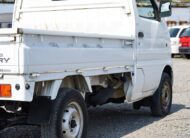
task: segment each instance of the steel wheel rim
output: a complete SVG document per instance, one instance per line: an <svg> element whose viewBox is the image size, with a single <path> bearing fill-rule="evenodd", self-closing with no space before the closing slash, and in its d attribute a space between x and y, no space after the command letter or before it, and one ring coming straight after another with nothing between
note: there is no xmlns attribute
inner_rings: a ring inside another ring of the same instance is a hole
<svg viewBox="0 0 190 138"><path fill-rule="evenodd" d="M167 109L170 103L171 96L170 93L170 86L168 82L165 82L163 86L162 93L162 105L165 110Z"/></svg>
<svg viewBox="0 0 190 138"><path fill-rule="evenodd" d="M78 103L74 102L72 102L68 104L64 110L63 116L62 119L62 129L63 135L64 137L75 138L80 138L82 136L83 126L84 125L83 122L83 115L82 110Z"/></svg>

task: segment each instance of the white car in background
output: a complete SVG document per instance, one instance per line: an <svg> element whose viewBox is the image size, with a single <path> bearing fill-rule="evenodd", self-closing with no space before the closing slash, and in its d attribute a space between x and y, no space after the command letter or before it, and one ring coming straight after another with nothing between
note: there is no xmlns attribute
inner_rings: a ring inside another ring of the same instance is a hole
<svg viewBox="0 0 190 138"><path fill-rule="evenodd" d="M179 54L179 50L180 44L179 42L180 38L181 33L182 35L183 30L184 30L189 26L172 26L174 27L169 27L170 38L171 42L171 49L172 57L174 57L174 55Z"/></svg>

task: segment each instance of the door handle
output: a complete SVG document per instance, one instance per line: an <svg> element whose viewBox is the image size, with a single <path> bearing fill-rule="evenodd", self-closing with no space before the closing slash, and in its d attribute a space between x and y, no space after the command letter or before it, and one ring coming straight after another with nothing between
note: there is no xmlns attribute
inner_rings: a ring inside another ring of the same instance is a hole
<svg viewBox="0 0 190 138"><path fill-rule="evenodd" d="M144 38L144 33L143 32L139 32L138 34L138 38Z"/></svg>

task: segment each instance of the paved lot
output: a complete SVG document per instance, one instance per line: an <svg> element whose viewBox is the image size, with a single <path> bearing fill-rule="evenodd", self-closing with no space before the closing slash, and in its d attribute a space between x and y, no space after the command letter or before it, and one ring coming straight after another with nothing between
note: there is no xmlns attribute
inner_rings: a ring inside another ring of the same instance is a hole
<svg viewBox="0 0 190 138"><path fill-rule="evenodd" d="M190 138L190 60L187 60L179 58L174 58L174 79L175 79L174 83L173 92L173 104L171 114L164 118L154 117L151 116L149 108L143 108L138 111L133 111L131 105L125 104L111 104L105 105L101 107L91 108L89 110L89 138L133 138L133 137L137 138L141 137L142 138L146 137L147 138L186 138Z"/></svg>

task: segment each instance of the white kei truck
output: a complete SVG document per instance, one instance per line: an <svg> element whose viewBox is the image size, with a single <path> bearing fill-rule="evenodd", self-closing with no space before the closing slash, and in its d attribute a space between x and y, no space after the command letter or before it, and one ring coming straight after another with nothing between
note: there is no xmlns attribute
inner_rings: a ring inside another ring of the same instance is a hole
<svg viewBox="0 0 190 138"><path fill-rule="evenodd" d="M20 125L35 125L39 126L42 138L87 138L88 116L87 108L91 106L99 106L110 102L115 103L133 103L134 109L138 109L142 106L149 106L153 115L158 116L164 116L170 113L172 101L172 92L173 76L169 33L166 25L162 17L166 17L171 15L171 2L166 1L146 0L16 0L13 17L13 27L10 29L0 29L0 129L4 129L11 126Z"/></svg>

